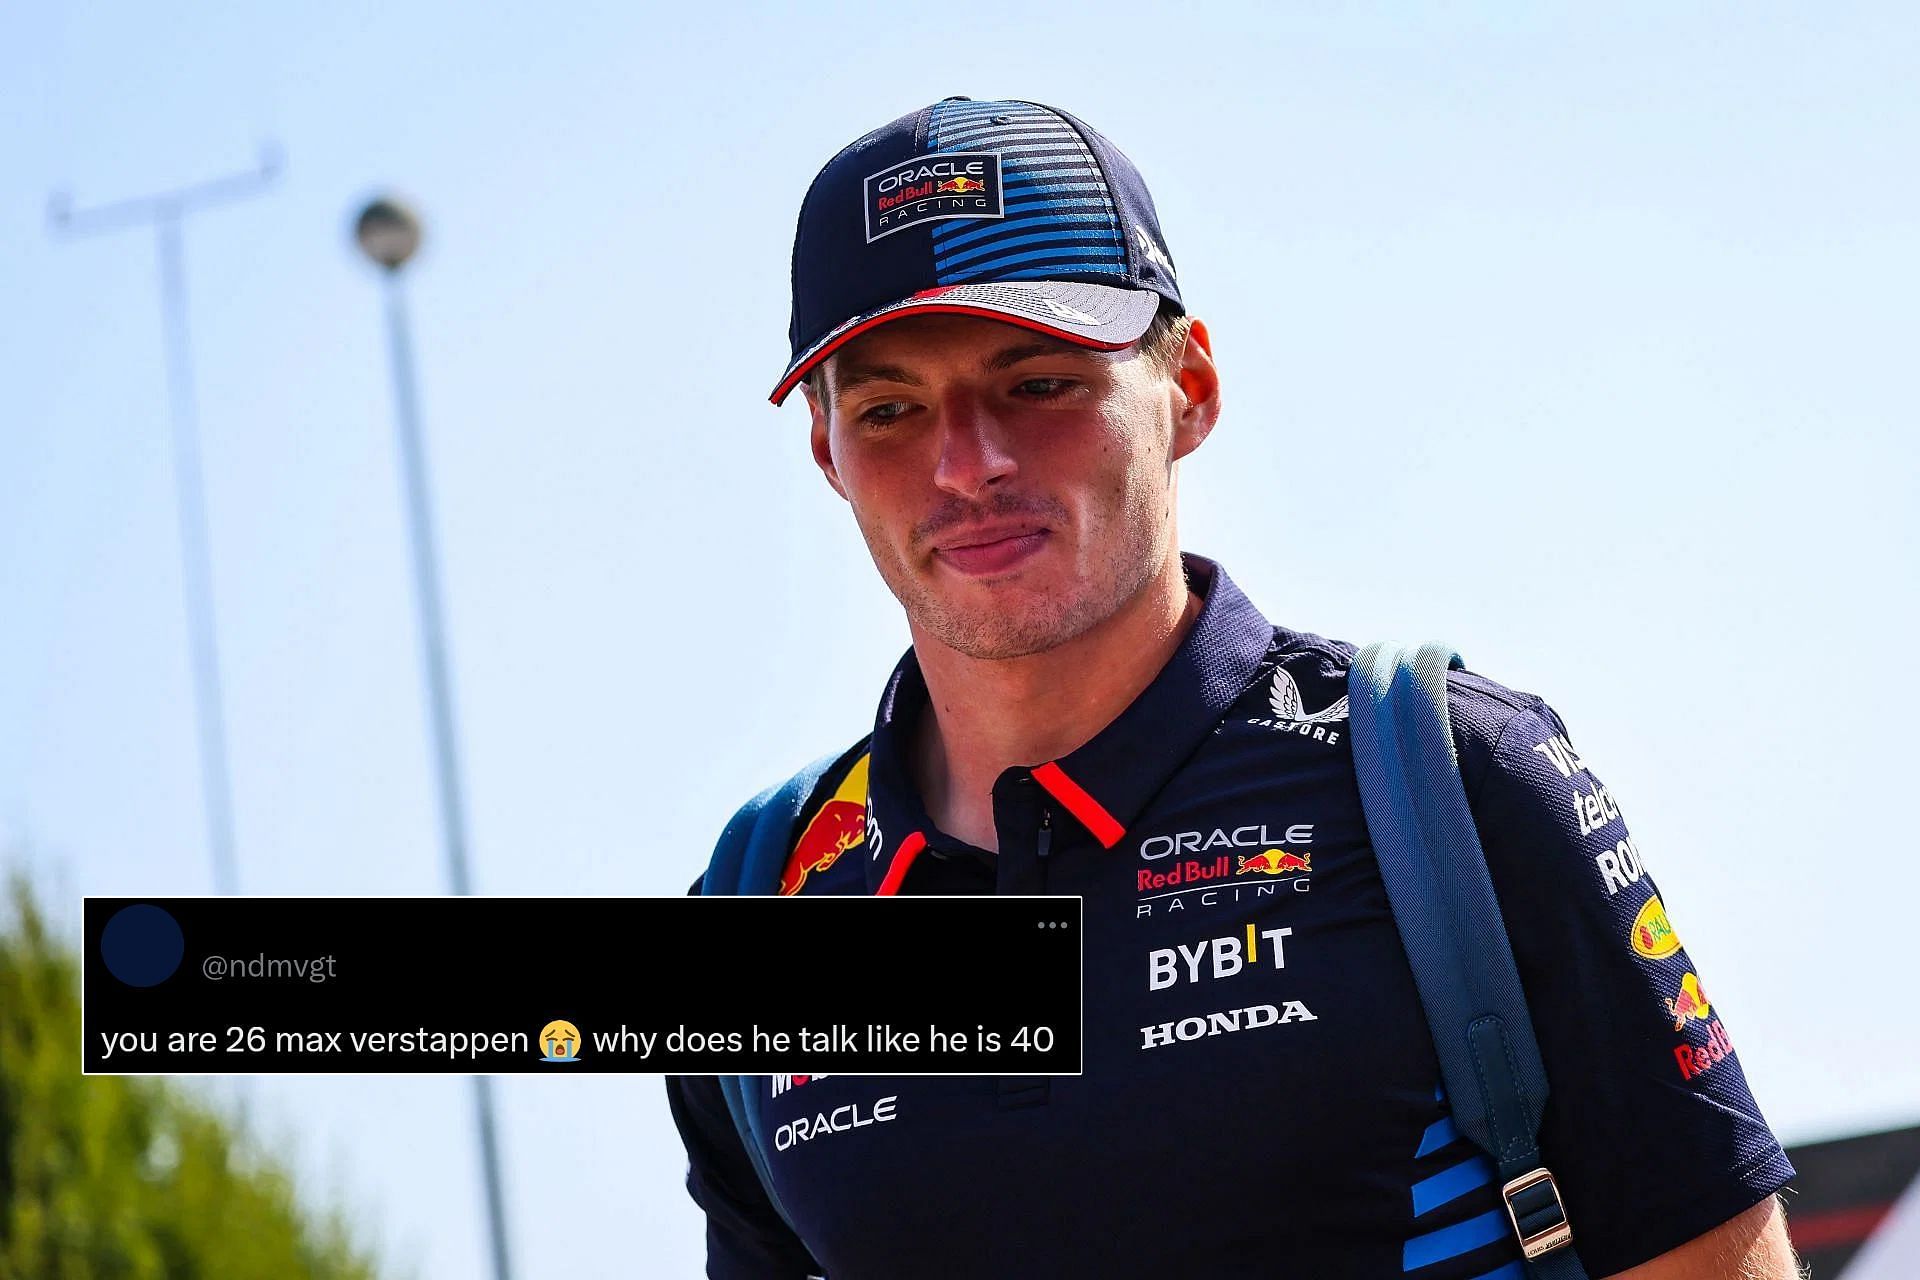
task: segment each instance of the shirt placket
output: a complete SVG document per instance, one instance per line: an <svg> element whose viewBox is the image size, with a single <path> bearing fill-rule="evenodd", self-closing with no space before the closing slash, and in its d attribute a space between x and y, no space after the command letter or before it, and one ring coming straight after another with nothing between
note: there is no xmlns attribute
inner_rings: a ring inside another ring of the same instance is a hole
<svg viewBox="0 0 1920 1280"><path fill-rule="evenodd" d="M1054 855L1054 846L1059 836L1057 806L1026 768L1007 769L996 783L993 794L998 850L996 892L1003 895L1033 895L1047 893L1048 866ZM1051 1076L1001 1076L997 1083L997 1109L1016 1110L1047 1105L1052 1095Z"/></svg>

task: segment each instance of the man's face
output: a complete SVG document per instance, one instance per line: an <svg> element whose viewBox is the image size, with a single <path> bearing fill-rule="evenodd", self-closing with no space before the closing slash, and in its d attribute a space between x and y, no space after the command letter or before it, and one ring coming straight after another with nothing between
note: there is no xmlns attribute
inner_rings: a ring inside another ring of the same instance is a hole
<svg viewBox="0 0 1920 1280"><path fill-rule="evenodd" d="M877 567L917 631L975 659L1012 658L1051 649L1087 631L1130 602L1169 561L1175 535L1175 461L1198 445L1217 414L1217 382L1199 323L1174 374L1163 373L1133 347L1116 353L1090 350L1014 325L972 316L929 315L886 322L833 354L826 367L827 403L808 393L816 462L851 507Z"/></svg>

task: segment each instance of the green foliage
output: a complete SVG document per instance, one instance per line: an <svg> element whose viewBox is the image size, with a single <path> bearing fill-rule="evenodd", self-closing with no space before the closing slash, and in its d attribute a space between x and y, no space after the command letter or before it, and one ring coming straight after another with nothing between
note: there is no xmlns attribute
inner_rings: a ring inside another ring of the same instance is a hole
<svg viewBox="0 0 1920 1280"><path fill-rule="evenodd" d="M377 1273L371 1256L355 1242L338 1211L316 1216L300 1205L287 1168L251 1143L218 1109L164 1078L82 1076L79 959L47 927L25 878L16 873L9 883L14 919L0 935L0 1280L373 1280Z"/></svg>

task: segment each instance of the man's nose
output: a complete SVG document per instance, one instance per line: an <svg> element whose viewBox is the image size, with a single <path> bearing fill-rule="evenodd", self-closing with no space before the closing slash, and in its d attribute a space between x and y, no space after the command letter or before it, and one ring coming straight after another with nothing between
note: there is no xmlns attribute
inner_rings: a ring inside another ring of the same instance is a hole
<svg viewBox="0 0 1920 1280"><path fill-rule="evenodd" d="M941 407L940 448L934 479L937 486L960 497L977 498L998 482L1014 474L1017 469L1008 425L978 398L964 393L946 397Z"/></svg>

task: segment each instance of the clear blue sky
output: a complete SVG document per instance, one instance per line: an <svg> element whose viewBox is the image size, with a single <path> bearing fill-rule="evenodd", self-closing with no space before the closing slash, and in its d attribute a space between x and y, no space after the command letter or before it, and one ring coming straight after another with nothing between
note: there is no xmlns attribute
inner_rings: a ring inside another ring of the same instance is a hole
<svg viewBox="0 0 1920 1280"><path fill-rule="evenodd" d="M285 144L290 170L273 195L201 217L189 230L190 291L244 890L261 894L427 893L442 887L376 285L345 238L357 202L390 184L416 199L430 228L411 280L480 892L677 894L742 795L861 732L907 635L843 508L807 462L803 406L764 403L786 355L788 253L798 200L819 164L859 133L948 93L1058 103L1107 132L1148 175L1191 307L1211 323L1228 405L1220 429L1182 471L1184 546L1219 558L1274 620L1346 639L1449 637L1479 671L1549 698L1617 797L1770 1118L1789 1141L1920 1119L1920 1055L1907 946L1920 874L1907 798L1915 686L1862 664L1916 634L1916 231L1919 25L1909 5L1449 5L1039 6L1022 2L950 7L569 6L565 11L381 4L9 6L0 17L0 837L64 894L207 892L150 236L54 241L43 218L51 188L99 202L247 166L263 137ZM660 1274L696 1274L700 1232L657 1078L502 1079L516 1261L528 1280L614 1273L625 1250L644 1247ZM261 1083L254 1099L314 1179L374 1222L390 1257L435 1280L481 1275L480 1203L466 1085L458 1078L284 1079Z"/></svg>

